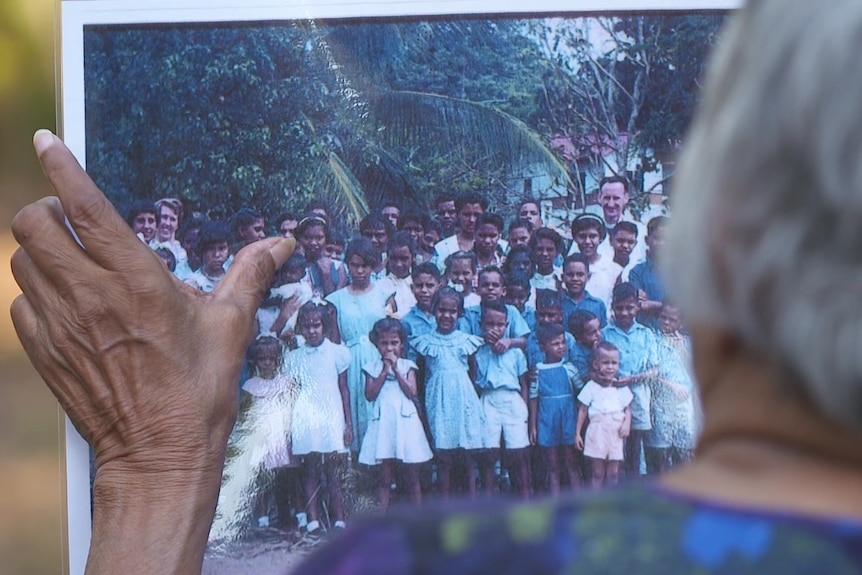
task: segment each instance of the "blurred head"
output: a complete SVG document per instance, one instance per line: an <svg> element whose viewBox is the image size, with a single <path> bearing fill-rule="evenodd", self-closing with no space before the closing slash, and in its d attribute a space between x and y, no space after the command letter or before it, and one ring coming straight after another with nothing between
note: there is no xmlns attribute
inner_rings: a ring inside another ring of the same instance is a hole
<svg viewBox="0 0 862 575"><path fill-rule="evenodd" d="M441 283L441 275L436 265L427 262L419 265L413 268L411 289L417 301L417 304L421 310L426 311L430 310L431 302L436 292L440 287Z"/></svg>
<svg viewBox="0 0 862 575"><path fill-rule="evenodd" d="M567 328L577 342L586 347L592 349L602 340L600 320L596 315L589 311L580 309L575 309L569 317Z"/></svg>
<svg viewBox="0 0 862 575"><path fill-rule="evenodd" d="M529 245L532 235L533 230L535 229L529 221L521 218L517 218L510 223L508 227L508 241L510 246L513 247L521 245Z"/></svg>
<svg viewBox="0 0 862 575"><path fill-rule="evenodd" d="M529 246L516 246L511 248L504 263L503 268L506 273L517 272L521 272L526 274L531 278L535 272L535 261L532 250Z"/></svg>
<svg viewBox="0 0 862 575"><path fill-rule="evenodd" d="M455 202L455 198L453 194L444 192L437 195L435 199L435 209L437 220L443 228L445 232L451 232L448 235L453 231L457 222L457 212Z"/></svg>
<svg viewBox="0 0 862 575"><path fill-rule="evenodd" d="M823 414L862 429L862 363L859 359L859 335L862 331L862 308L859 304L860 271L862 267L862 117L862 83L858 55L862 47L862 5L852 0L836 0L826 8L810 1L763 0L749 4L733 21L715 55L700 110L685 146L674 185L673 214L660 264L672 280L671 293L690 325L705 324L733 334L740 343L767 356L786 368L785 384L802 389Z"/></svg>
<svg viewBox="0 0 862 575"><path fill-rule="evenodd" d="M638 230L636 225L630 222L622 221L616 224L610 232L611 245L614 251L614 261L624 266L628 264L630 256L637 242Z"/></svg>
<svg viewBox="0 0 862 575"><path fill-rule="evenodd" d="M381 216L370 214L361 221L359 227L359 231L361 236L370 240L379 254L383 254L386 250L389 238L391 237L393 228L389 220L385 219Z"/></svg>
<svg viewBox="0 0 862 575"><path fill-rule="evenodd" d="M563 245L561 236L555 231L549 228L538 228L533 234L530 244L534 254L538 272L546 275L554 270L554 262L558 254L562 253Z"/></svg>
<svg viewBox="0 0 862 575"><path fill-rule="evenodd" d="M295 236L305 255L309 262L316 262L324 253L324 249L329 235L326 220L320 216L312 213L310 213L301 219L295 229Z"/></svg>
<svg viewBox="0 0 862 575"><path fill-rule="evenodd" d="M476 225L474 249L476 253L487 257L495 253L503 230L504 224L502 217L493 213L488 212L481 214Z"/></svg>
<svg viewBox="0 0 862 575"><path fill-rule="evenodd" d="M229 248L230 232L227 226L219 222L207 222L202 226L197 245L197 251L201 259L201 269L208 274L212 275L223 272L223 266L229 255Z"/></svg>
<svg viewBox="0 0 862 575"><path fill-rule="evenodd" d="M410 275L414 252L414 244L410 234L404 231L399 231L394 234L388 243L386 264L389 272L398 278L405 278Z"/></svg>

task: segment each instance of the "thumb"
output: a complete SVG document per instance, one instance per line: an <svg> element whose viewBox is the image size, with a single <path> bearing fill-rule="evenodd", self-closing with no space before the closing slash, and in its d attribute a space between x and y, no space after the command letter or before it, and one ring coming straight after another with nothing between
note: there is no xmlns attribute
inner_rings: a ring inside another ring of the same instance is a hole
<svg viewBox="0 0 862 575"><path fill-rule="evenodd" d="M270 287L275 270L281 267L292 254L295 248L295 240L291 238L269 238L249 244L238 252L223 278L213 293L213 297L223 301L228 300L243 311L251 315L258 306L266 290Z"/></svg>

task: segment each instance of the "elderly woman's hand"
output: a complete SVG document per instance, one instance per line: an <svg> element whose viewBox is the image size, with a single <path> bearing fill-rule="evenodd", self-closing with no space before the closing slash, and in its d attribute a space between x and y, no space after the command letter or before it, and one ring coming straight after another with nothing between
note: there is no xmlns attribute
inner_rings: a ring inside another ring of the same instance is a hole
<svg viewBox="0 0 862 575"><path fill-rule="evenodd" d="M96 462L94 541L89 566L96 572L101 562L117 571L119 555L134 554L134 547L152 545L169 536L177 549L205 541L214 508L226 442L236 415L237 380L250 334L255 309L275 270L293 250L293 240L269 240L252 244L238 254L224 279L212 294L198 292L176 280L152 251L139 240L59 140L48 132L37 132L34 142L45 173L57 194L26 207L16 216L12 228L20 247L12 258L12 271L23 292L12 304L12 318L26 352L77 429L94 449ZM200 554L191 551L190 556L172 557L167 552L150 568L165 572L199 568ZM122 541L123 530L136 522L139 533L129 533L127 550L101 549L110 556L100 556L98 529L111 529L113 539ZM85 249L76 242L63 218L67 216Z"/></svg>

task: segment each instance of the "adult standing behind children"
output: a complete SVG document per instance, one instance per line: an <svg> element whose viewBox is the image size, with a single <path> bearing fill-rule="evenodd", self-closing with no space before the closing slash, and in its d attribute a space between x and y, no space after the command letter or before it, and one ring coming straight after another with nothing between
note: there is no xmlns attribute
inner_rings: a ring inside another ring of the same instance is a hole
<svg viewBox="0 0 862 575"><path fill-rule="evenodd" d="M627 209L631 200L630 185L626 178L619 176L608 176L599 181L599 203L602 209L602 215L606 229L610 231L619 223L625 221L634 224L638 228L637 241L630 256L632 262L636 264L644 260L646 256L646 246L644 240L646 230L643 224L635 219ZM609 237L606 237L598 248L599 254L614 259L614 249Z"/></svg>

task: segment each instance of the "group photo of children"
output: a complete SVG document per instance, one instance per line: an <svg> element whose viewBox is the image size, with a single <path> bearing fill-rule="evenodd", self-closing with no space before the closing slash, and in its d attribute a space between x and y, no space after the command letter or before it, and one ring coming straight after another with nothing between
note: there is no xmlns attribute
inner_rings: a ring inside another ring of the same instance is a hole
<svg viewBox="0 0 862 575"><path fill-rule="evenodd" d="M705 58L726 15L719 10L516 16L487 15L325 20L288 20L88 26L84 32L86 168L139 237L190 290L215 291L243 246L270 236L293 237L297 245L260 304L237 390L239 414L228 448L216 519L210 532L212 573L243 571L256 556L286 562L293 548L326 539L362 517L452 499L480 500L494 496L527 500L651 479L692 458L699 425L699 402L691 375L689 342L681 316L658 273L677 153L697 97Z"/></svg>
<svg viewBox="0 0 862 575"><path fill-rule="evenodd" d="M657 269L667 216L658 214L642 224L627 211L630 195L626 179L613 175L600 181L597 209L573 215L568 231L544 226L540 201L525 198L508 222L479 194L438 194L432 215L392 201L377 208L347 237L336 236L325 202L311 202L302 213L267 214L245 207L224 222L184 213L181 201L170 198L134 204L127 216L131 228L182 282L205 292L216 289L236 253L245 245L272 235L296 238L296 251L277 274L257 313L239 393L241 408L225 471L224 505L217 533L271 526L313 536L344 528L356 512L385 511L393 503L419 506L425 499L495 495L529 498L610 485L657 475L691 459L698 428L698 402L689 367L689 345L678 310L668 298Z"/></svg>

